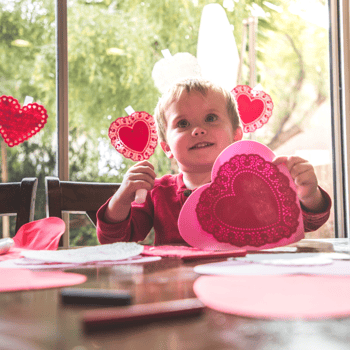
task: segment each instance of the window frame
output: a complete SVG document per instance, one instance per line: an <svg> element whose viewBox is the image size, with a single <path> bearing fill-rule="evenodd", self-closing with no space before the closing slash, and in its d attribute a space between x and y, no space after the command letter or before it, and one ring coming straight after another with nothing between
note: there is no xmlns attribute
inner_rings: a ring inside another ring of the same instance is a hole
<svg viewBox="0 0 350 350"><path fill-rule="evenodd" d="M345 49L349 47L350 38L349 13L349 5L348 0L329 0L329 36L330 82L332 130L332 147L334 200L335 238L349 237L349 209L350 187L350 122L346 121L346 116L350 116L350 68L350 51ZM56 83L57 111L57 152L56 175L63 181L69 181L69 160L68 141L69 131L68 108L68 42L67 19L67 0L56 0ZM69 247L69 233L64 235L64 247ZM68 229L69 225L69 217L67 213L64 217Z"/></svg>

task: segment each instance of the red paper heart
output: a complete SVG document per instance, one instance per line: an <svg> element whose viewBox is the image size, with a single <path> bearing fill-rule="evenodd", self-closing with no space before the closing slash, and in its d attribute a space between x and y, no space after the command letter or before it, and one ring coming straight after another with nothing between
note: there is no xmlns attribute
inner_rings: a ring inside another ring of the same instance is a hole
<svg viewBox="0 0 350 350"><path fill-rule="evenodd" d="M243 125L243 132L254 132L257 128L261 128L265 124L267 123L272 114L273 104L270 96L262 91L256 90L252 90L249 86L245 85L237 85L232 91L236 99L238 107L239 114Z"/></svg>
<svg viewBox="0 0 350 350"><path fill-rule="evenodd" d="M214 236L217 241L231 244L240 247L247 245L257 247L277 242L284 238L289 238L298 229L300 209L296 204L296 193L289 187L289 179L273 164L265 160L257 154L243 154L235 156L221 166L218 171L214 182L201 193L196 209L197 216L202 229ZM217 225L218 221L222 224Z"/></svg>
<svg viewBox="0 0 350 350"><path fill-rule="evenodd" d="M235 195L229 195L222 198L216 203L214 211L216 216L223 222L228 225L237 227L242 230L251 228L252 229L258 229L262 226L268 226L277 223L279 219L279 207L272 190L264 180L252 172L245 172L236 176L232 184L232 190ZM247 220L247 213L249 213L249 220ZM232 208L236 208L233 212Z"/></svg>
<svg viewBox="0 0 350 350"><path fill-rule="evenodd" d="M131 127L125 126L120 128L119 132L120 140L129 148L141 153L145 150L148 140L148 129L147 124L143 121L138 121Z"/></svg>
<svg viewBox="0 0 350 350"><path fill-rule="evenodd" d="M48 117L46 109L43 106L36 103L26 105L22 109L17 99L10 96L0 96L0 133L6 143L11 147L15 146L25 141L33 136L41 130L45 126Z"/></svg>
<svg viewBox="0 0 350 350"><path fill-rule="evenodd" d="M154 120L152 116L145 112L133 112L130 116L119 118L111 123L108 134L112 144L116 149L119 152L127 158L129 158L135 161L140 161L149 158L154 152L158 138Z"/></svg>

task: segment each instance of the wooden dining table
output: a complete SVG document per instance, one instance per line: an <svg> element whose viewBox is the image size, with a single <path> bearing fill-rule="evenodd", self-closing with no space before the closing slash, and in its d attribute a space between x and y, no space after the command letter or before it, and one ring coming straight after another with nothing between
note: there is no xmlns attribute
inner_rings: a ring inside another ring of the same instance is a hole
<svg viewBox="0 0 350 350"><path fill-rule="evenodd" d="M0 349L34 350L41 349L74 350L97 349L156 349L213 350L240 349L244 350L305 349L329 350L350 349L350 318L311 320L296 319L290 320L271 320L251 318L226 314L207 308L201 314L177 318L171 318L119 327L112 329L89 333L84 332L81 320L82 314L88 310L96 309L96 306L66 305L62 303L60 295L61 288L0 293ZM217 259L190 261L186 262L178 258L162 258L161 260L143 263L71 269L64 271L84 274L88 279L78 287L129 291L135 305L194 298L193 284L199 275L193 271L194 266L204 263L222 261L227 259ZM306 249L301 243L295 254Z"/></svg>

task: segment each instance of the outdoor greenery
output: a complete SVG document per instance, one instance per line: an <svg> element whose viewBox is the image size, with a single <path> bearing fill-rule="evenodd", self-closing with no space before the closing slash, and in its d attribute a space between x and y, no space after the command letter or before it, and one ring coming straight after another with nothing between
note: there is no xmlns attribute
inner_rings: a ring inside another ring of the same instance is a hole
<svg viewBox="0 0 350 350"><path fill-rule="evenodd" d="M154 84L151 75L154 64L162 58L161 50L168 48L171 53L188 52L196 56L199 24L203 7L207 4L216 2L222 5L223 1L197 0L84 0L68 0L69 103L70 143L70 180L82 181L120 182L125 172L133 162L122 158L110 145L107 133L110 122L125 115L124 107L130 105L136 110L152 113L160 95ZM235 37L239 50L242 40L243 20L254 14L258 16L257 80L271 96L275 105L274 115L271 121L258 135L258 140L268 145L273 149L300 131L314 109L328 98L329 84L328 53L328 30L307 22L287 10L293 0L254 0L235 1L233 10L226 10L229 21L233 24ZM0 0L0 95L11 95L23 103L25 96L31 96L48 110L48 122L44 129L30 140L12 148L7 147L8 161L8 181L19 181L26 176L38 176L39 182L36 209L36 219L45 217L44 176L55 174L56 124L56 73L55 2L51 0ZM73 223L71 233L71 245L88 245L97 244L95 229L90 225L76 231ZM170 162L158 146L155 154L151 159L159 176L172 171ZM245 57L244 83L248 84L248 61ZM12 222L11 235L15 234Z"/></svg>

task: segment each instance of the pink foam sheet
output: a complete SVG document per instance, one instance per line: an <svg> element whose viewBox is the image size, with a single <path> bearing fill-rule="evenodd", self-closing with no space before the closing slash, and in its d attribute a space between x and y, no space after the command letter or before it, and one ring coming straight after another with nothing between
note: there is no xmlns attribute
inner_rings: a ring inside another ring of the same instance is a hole
<svg viewBox="0 0 350 350"><path fill-rule="evenodd" d="M13 269L2 268L0 271L0 292L20 291L63 287L80 284L86 281L87 277L83 275L75 273L69 273L58 271L41 271L35 272L25 269L17 269L14 273Z"/></svg>
<svg viewBox="0 0 350 350"><path fill-rule="evenodd" d="M163 246L144 246L144 251L143 249L142 255L149 256L174 257L180 258L184 260L192 260L213 258L230 257L242 257L246 255L246 251L244 249L240 249L223 251L219 251L203 250L191 247L183 246L173 246L165 245Z"/></svg>
<svg viewBox="0 0 350 350"><path fill-rule="evenodd" d="M304 238L304 230L301 210L294 182L284 164L277 166L271 163L275 156L269 148L258 142L245 140L234 143L225 149L219 156L213 166L211 183L200 187L192 193L185 203L180 213L178 223L180 234L189 245L201 249L221 250L244 249L248 251L253 251L287 245Z"/></svg>
<svg viewBox="0 0 350 350"><path fill-rule="evenodd" d="M33 250L57 250L60 238L65 231L65 223L62 219L55 217L46 218L24 224L18 231L13 239L14 239L16 249L17 248L23 248Z"/></svg>
<svg viewBox="0 0 350 350"><path fill-rule="evenodd" d="M350 300L348 291L350 287L350 277L328 276L309 276L298 275L294 276L233 276L229 277L217 276L202 276L194 282L194 291L198 298L207 306L213 309L224 313L247 317L266 319L319 319L348 317L350 313Z"/></svg>

